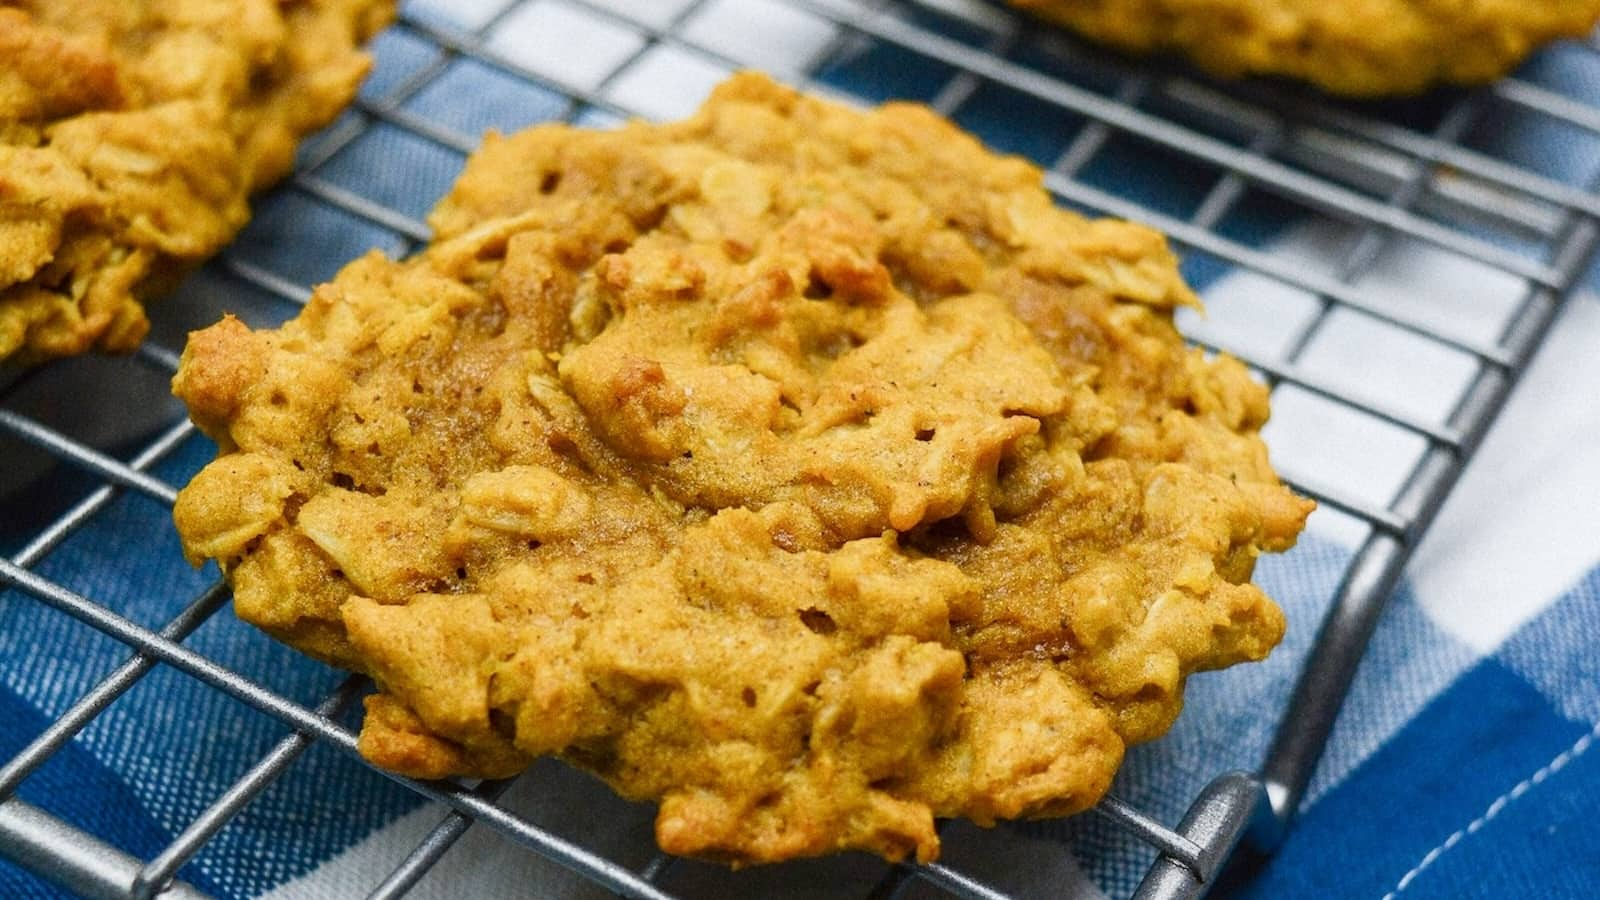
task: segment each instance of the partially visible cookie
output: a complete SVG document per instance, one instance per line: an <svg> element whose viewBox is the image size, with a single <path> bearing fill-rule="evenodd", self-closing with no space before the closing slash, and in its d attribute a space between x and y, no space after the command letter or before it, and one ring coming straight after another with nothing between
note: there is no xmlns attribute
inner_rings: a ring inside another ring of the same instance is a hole
<svg viewBox="0 0 1600 900"><path fill-rule="evenodd" d="M98 349L121 352L136 347L148 328L141 301L178 273L222 247L248 219L247 196L288 172L298 139L329 122L353 95L370 62L358 47L392 16L392 0L77 0L73 2L28 2L0 7L0 356L32 361Z"/></svg>
<svg viewBox="0 0 1600 900"><path fill-rule="evenodd" d="M373 254L349 265L283 328L254 332L232 318L192 336L173 387L223 452L182 491L174 515L191 560L217 559L233 583L238 614L306 652L376 677L359 747L377 765L421 777L510 775L546 753L596 772L625 796L661 802L656 837L668 852L760 863L855 848L928 860L938 853L934 816L995 819L1068 814L1092 805L1107 788L1127 744L1159 736L1177 715L1188 674L1265 656L1285 627L1279 609L1248 580L1257 554L1290 547L1311 507L1278 482L1259 436L1269 394L1235 361L1186 348L1172 324L1172 307L1195 302L1160 235L1129 222L1088 220L1052 205L1034 166L991 153L925 108L901 103L858 112L743 74L722 85L690 120L600 133L550 125L487 141L431 218L436 242L404 263Z"/></svg>
<svg viewBox="0 0 1600 900"><path fill-rule="evenodd" d="M1556 39L1588 35L1600 17L1600 0L1226 0L1007 0L1010 4L1066 26L1094 40L1134 53L1172 51L1185 55L1203 69L1218 76L1275 75L1303 79L1333 94L1366 97L1413 94L1440 83L1475 84L1490 82L1511 70L1537 47Z"/></svg>

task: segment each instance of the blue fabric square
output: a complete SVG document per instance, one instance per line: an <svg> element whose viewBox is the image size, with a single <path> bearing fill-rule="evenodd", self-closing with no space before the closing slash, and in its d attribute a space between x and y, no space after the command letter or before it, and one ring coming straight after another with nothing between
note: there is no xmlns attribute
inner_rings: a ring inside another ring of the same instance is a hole
<svg viewBox="0 0 1600 900"><path fill-rule="evenodd" d="M1116 131L1107 141L1105 145L1077 174L1080 181L1133 201L1148 209L1181 219L1188 218L1221 176L1220 171L1189 156L1167 149L1147 140ZM1281 218L1276 224L1281 227Z"/></svg>
<svg viewBox="0 0 1600 900"><path fill-rule="evenodd" d="M1573 744L1588 729L1563 716L1531 685L1496 661L1486 660L1467 672L1346 779L1305 812L1279 852L1240 892L1240 897L1333 896L1380 897L1397 888L1400 881L1432 851L1479 816L1499 797ZM1513 873L1504 857L1489 864L1480 858L1476 869L1501 869L1500 878L1540 880L1549 857L1533 872ZM1591 857L1600 858L1600 835L1591 830L1584 842ZM1600 787L1593 782L1584 789L1584 803L1600 803ZM1482 842L1483 852L1494 853L1492 842ZM1449 853L1472 852L1465 843ZM1534 893L1538 896L1578 896ZM1544 802L1530 796L1530 804Z"/></svg>
<svg viewBox="0 0 1600 900"><path fill-rule="evenodd" d="M1590 732L1536 773L1545 777L1525 782L1526 792L1507 797L1503 806L1494 806L1458 831L1462 838L1416 871L1396 897L1406 900L1499 900L1503 898L1540 898L1544 900L1589 900L1600 890L1600 840L1596 834L1596 813L1600 811L1600 753L1594 750L1596 731Z"/></svg>
<svg viewBox="0 0 1600 900"><path fill-rule="evenodd" d="M359 96L367 101L380 101L422 69L442 58L442 53L434 44L408 30L401 28L391 28L379 33L367 47L373 58L373 67L360 89Z"/></svg>
<svg viewBox="0 0 1600 900"><path fill-rule="evenodd" d="M375 247L395 257L406 250L406 242L395 233L297 190L279 190L263 199L258 205L255 216L228 253L299 285L311 286L329 280L347 263Z"/></svg>
<svg viewBox="0 0 1600 900"><path fill-rule="evenodd" d="M147 860L159 853L174 836L146 813L123 778L102 764L75 742L60 750L19 787L18 797L134 856ZM50 724L31 704L0 685L0 721L8 726L0 729L0 758L11 759ZM71 895L0 858L0 895L9 898L65 898ZM196 876L195 886L212 893L217 888L201 874L185 872L184 878Z"/></svg>
<svg viewBox="0 0 1600 900"><path fill-rule="evenodd" d="M121 784L120 790L55 796L45 769L24 784L22 794L64 817L75 814L80 800L91 804L81 825L139 855L152 856L289 732L281 723L174 669L160 665L90 723L66 754L51 760L61 779ZM346 755L316 745L262 794L180 874L222 896L250 896L300 873L421 802L418 796ZM36 571L147 627L160 628L218 577L214 565L198 572L183 564L167 508L138 494L121 497L42 561ZM22 745L132 652L126 647L14 590L0 595L0 704L1 730ZM346 676L271 639L223 609L186 640L185 645L223 667L304 705L315 705ZM181 485L216 454L214 445L197 436L156 467L154 475ZM3 704L14 695L16 713Z"/></svg>
<svg viewBox="0 0 1600 900"><path fill-rule="evenodd" d="M1497 651L1496 656L1541 690L1550 701L1572 718L1589 722L1600 722L1600 566L1591 571L1561 599L1520 630Z"/></svg>
<svg viewBox="0 0 1600 900"><path fill-rule="evenodd" d="M843 52L831 58L818 72L816 78L819 83L874 103L895 99L929 101L955 76L955 70L946 64L897 46L848 38Z"/></svg>
<svg viewBox="0 0 1600 900"><path fill-rule="evenodd" d="M465 162L463 154L391 125L379 123L373 125L315 172L317 176L408 217L422 221L454 182Z"/></svg>
<svg viewBox="0 0 1600 900"><path fill-rule="evenodd" d="M1600 134L1509 101L1498 100L1480 117L1465 143L1492 156L1528 168L1562 182L1588 189L1600 173ZM1589 104L1600 91L1600 55L1572 44L1557 44L1530 58L1518 71L1518 76L1555 94Z"/></svg>
<svg viewBox="0 0 1600 900"><path fill-rule="evenodd" d="M1113 52L1084 42L1064 30L1046 27L1024 29L1015 48L1006 56L1018 65L1046 73L1079 88L1085 88L1103 94L1112 94L1122 85L1130 73L1130 60Z"/></svg>
<svg viewBox="0 0 1600 900"><path fill-rule="evenodd" d="M956 112L955 122L976 136L988 146L998 151L1022 155L1041 167L1048 168L1058 159L1085 123L1083 117L1062 111L1059 107L1017 90L990 82L984 82Z"/></svg>
<svg viewBox="0 0 1600 900"><path fill-rule="evenodd" d="M563 95L531 81L469 59L456 61L405 104L407 110L474 140L491 128L509 134L536 123L558 119L568 110L568 102Z"/></svg>

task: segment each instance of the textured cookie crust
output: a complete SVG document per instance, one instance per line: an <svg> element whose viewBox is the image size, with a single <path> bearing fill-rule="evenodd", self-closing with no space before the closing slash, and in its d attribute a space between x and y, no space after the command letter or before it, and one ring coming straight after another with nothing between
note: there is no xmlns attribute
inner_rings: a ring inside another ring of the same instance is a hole
<svg viewBox="0 0 1600 900"><path fill-rule="evenodd" d="M938 852L933 816L994 819L1073 813L1102 796L1128 743L1159 736L1177 715L1187 674L1265 656L1284 629L1280 610L1247 580L1258 552L1291 546L1311 506L1278 483L1258 435L1268 395L1235 360L1209 360L1180 343L1170 310L1192 300L1160 235L1124 221L1090 221L1054 207L1030 164L995 156L925 108L899 103L860 113L743 74L724 84L691 120L595 133L553 125L487 141L431 218L436 242L405 263L373 254L351 264L282 329L251 331L232 318L192 336L173 386L223 452L181 492L175 518L191 560L218 559L234 584L238 614L307 652L376 677L359 746L375 764L421 777L513 774L539 754L556 754L603 777L626 797L660 800L657 840L669 852L757 863L852 848L929 860Z"/></svg>
<svg viewBox="0 0 1600 900"><path fill-rule="evenodd" d="M140 300L170 284L174 276L226 243L248 218L247 196L289 171L297 139L325 124L351 99L370 62L357 47L391 17L393 0L27 0L0 5L0 357L32 361L98 349L123 352L136 346L149 327Z"/></svg>
<svg viewBox="0 0 1600 900"><path fill-rule="evenodd" d="M1600 18L1600 0L1085 0L1008 0L1012 5L1067 26L1092 39L1135 53L1173 51L1185 55L1202 68L1218 76L1275 75L1300 78L1336 95L1369 96L1416 94L1437 83L1476 84L1492 81L1507 72L1539 46L1555 39L1586 36Z"/></svg>

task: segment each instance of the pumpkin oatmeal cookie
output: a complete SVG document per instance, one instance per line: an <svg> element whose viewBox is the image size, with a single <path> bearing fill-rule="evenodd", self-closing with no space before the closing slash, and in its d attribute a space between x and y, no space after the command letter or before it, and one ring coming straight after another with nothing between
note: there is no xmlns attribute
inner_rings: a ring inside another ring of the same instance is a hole
<svg viewBox="0 0 1600 900"><path fill-rule="evenodd" d="M1218 76L1277 75L1304 79L1333 94L1369 97L1418 93L1439 83L1482 84L1504 75L1544 42L1586 36L1600 18L1600 0L1227 0L1006 0L1013 5L1070 28L1091 39L1134 53L1177 52Z"/></svg>
<svg viewBox="0 0 1600 900"><path fill-rule="evenodd" d="M221 248L248 219L247 196L287 173L299 138L328 123L351 98L370 63L358 46L392 16L392 0L75 0L48 2L0 2L0 358L31 362L90 350L125 351L136 347L148 328L141 300L171 285L177 274Z"/></svg>
<svg viewBox="0 0 1600 900"><path fill-rule="evenodd" d="M931 861L938 853L937 815L984 822L1082 811L1105 792L1127 744L1159 736L1176 717L1188 674L1264 657L1283 634L1281 611L1248 580L1257 554L1290 547L1311 507L1278 482L1259 436L1269 393L1239 363L1185 347L1171 323L1174 306L1194 303L1161 236L1129 222L1086 219L1053 206L1031 164L996 156L920 105L852 111L745 73L730 80L688 121L596 132L551 125L488 140L431 217L436 241L406 262L372 254L349 265L281 329L253 331L231 318L192 336L173 387L222 452L180 494L175 518L191 561L218 560L234 586L238 614L305 652L375 677L359 747L374 764L419 777L511 775L547 753L599 774L626 797L658 801L657 840L667 851L750 864L856 848Z"/></svg>

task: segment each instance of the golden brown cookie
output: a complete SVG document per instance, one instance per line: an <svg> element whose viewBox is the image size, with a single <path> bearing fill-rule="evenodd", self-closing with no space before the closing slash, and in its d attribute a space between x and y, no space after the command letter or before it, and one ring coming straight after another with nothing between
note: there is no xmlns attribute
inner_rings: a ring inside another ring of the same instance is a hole
<svg viewBox="0 0 1600 900"><path fill-rule="evenodd" d="M1278 75L1304 79L1331 93L1367 97L1418 93L1438 83L1475 84L1490 82L1509 71L1540 45L1560 38L1586 36L1600 18L1600 0L1226 0L1006 0L1013 5L1078 31L1087 37L1133 53L1168 51L1184 54L1202 69L1219 76Z"/></svg>
<svg viewBox="0 0 1600 900"><path fill-rule="evenodd" d="M248 218L247 196L288 172L298 139L330 121L351 98L370 61L357 47L392 16L393 0L28 0L0 7L0 359L40 360L89 350L127 351L136 346L149 327L140 301L228 241Z"/></svg>
<svg viewBox="0 0 1600 900"><path fill-rule="evenodd" d="M660 801L657 838L668 852L761 863L852 848L929 860L938 853L934 816L993 820L1078 812L1102 796L1128 743L1157 737L1173 722L1188 674L1265 656L1284 630L1280 610L1248 581L1257 553L1290 547L1312 505L1280 485L1258 436L1269 394L1237 362L1185 348L1171 322L1174 305L1195 302L1160 235L1128 222L1086 219L1054 207L1028 162L994 155L924 107L898 103L865 113L807 97L749 73L731 79L687 122L594 132L553 125L488 140L431 218L436 242L404 263L369 254L317 289L302 314L278 330L252 331L232 318L192 336L173 387L223 452L181 492L175 519L191 560L218 559L234 586L238 614L309 653L376 678L359 747L375 764L417 776L505 776L550 753L597 773L627 797Z"/></svg>

